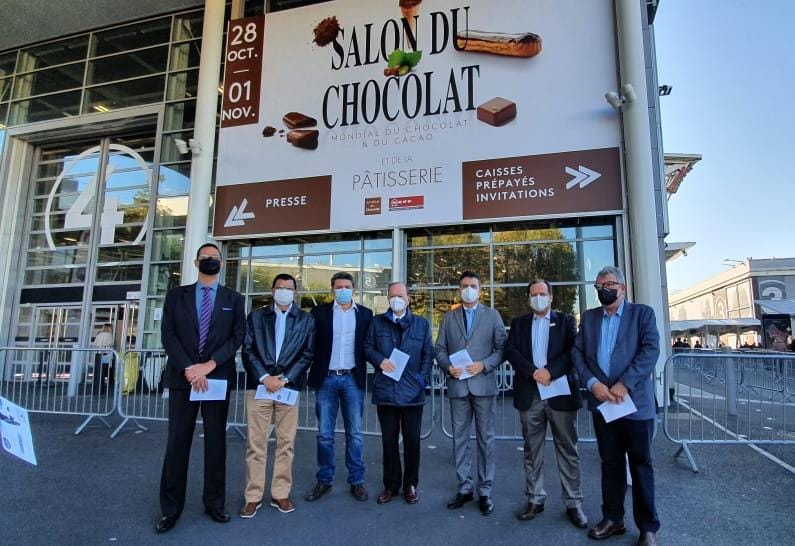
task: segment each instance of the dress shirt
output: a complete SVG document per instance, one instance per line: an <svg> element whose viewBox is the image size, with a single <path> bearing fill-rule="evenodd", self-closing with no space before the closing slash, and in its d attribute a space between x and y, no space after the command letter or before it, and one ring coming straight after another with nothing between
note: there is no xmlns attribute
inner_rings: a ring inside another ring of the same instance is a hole
<svg viewBox="0 0 795 546"><path fill-rule="evenodd" d="M476 309L478 304L476 303L472 308L468 308L462 305L463 309L465 313L465 320L466 332L467 338L471 335L474 318Z"/></svg>
<svg viewBox="0 0 795 546"><path fill-rule="evenodd" d="M276 361L278 364L279 357L284 340L286 327L286 320L293 304L290 304L286 311L281 311L278 306L274 303L275 321L275 339Z"/></svg>
<svg viewBox="0 0 795 546"><path fill-rule="evenodd" d="M357 308L354 302L349 309L345 310L335 300L333 304L333 323L332 346L331 357L329 365L329 370L349 370L355 368L355 339L357 312Z"/></svg>
<svg viewBox="0 0 795 546"><path fill-rule="evenodd" d="M210 304L213 308L219 284L218 279L216 281L210 284L206 285L199 282L196 283L196 287L195 296L197 320L201 323L201 315L203 292L202 287L207 286L210 290Z"/></svg>
<svg viewBox="0 0 795 546"><path fill-rule="evenodd" d="M549 335L551 310L548 310L545 316L541 317L535 314L533 316L531 341L532 339L532 355L534 365L538 368L542 368L546 367L547 362Z"/></svg>
<svg viewBox="0 0 795 546"><path fill-rule="evenodd" d="M619 330L624 307L623 300L616 312L612 315L608 315L607 311L603 311L603 318L601 324L600 338L598 350L598 364L608 378L610 374L610 359L617 341L617 335ZM597 380L594 378L588 381L587 387L590 389Z"/></svg>

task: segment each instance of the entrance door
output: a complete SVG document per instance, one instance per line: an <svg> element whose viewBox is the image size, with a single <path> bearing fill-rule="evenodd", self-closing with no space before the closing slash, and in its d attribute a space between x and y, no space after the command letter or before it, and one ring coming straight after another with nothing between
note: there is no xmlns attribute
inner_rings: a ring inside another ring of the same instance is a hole
<svg viewBox="0 0 795 546"><path fill-rule="evenodd" d="M29 366L25 366L25 380L51 383L69 381L72 374L78 370L73 366L78 362L77 357L72 351L66 350L79 345L79 338L82 314L80 306L34 306L32 330L34 337L32 346L43 349L28 354L33 359Z"/></svg>
<svg viewBox="0 0 795 546"><path fill-rule="evenodd" d="M96 304L92 305L91 320L91 337L89 341L92 346L97 334L106 324L110 325L114 341L113 348L120 354L130 350L134 350L137 337L138 317L138 302L126 302Z"/></svg>

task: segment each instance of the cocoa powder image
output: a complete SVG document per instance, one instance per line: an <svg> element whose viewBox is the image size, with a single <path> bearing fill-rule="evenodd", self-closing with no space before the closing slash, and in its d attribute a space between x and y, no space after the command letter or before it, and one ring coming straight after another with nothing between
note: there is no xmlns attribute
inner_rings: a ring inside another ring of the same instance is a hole
<svg viewBox="0 0 795 546"><path fill-rule="evenodd" d="M339 34L340 28L339 22L336 17L332 16L324 19L317 24L313 31L314 35L314 43L321 47L324 47L333 41L337 36Z"/></svg>

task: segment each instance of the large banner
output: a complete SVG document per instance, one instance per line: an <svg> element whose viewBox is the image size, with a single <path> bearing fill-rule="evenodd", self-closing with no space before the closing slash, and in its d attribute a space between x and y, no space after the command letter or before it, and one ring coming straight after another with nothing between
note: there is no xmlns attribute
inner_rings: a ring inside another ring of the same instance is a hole
<svg viewBox="0 0 795 546"><path fill-rule="evenodd" d="M473 220L622 210L619 115L603 100L604 92L617 89L613 0L339 0L232 22L229 29L217 173L214 236L222 237L330 230L338 231L453 223Z"/></svg>

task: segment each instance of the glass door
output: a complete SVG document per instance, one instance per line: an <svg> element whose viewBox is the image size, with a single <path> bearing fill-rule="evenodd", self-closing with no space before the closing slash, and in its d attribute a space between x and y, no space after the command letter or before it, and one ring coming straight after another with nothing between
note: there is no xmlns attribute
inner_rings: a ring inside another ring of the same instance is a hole
<svg viewBox="0 0 795 546"><path fill-rule="evenodd" d="M29 357L33 359L29 366L25 366L26 374L25 380L52 383L69 381L74 371L73 365L78 357L70 349L79 345L80 326L82 315L81 308L77 306L71 306L48 305L34 307L32 330L34 335L33 346L43 350L29 353Z"/></svg>

